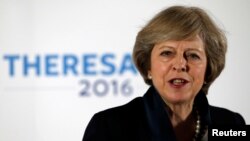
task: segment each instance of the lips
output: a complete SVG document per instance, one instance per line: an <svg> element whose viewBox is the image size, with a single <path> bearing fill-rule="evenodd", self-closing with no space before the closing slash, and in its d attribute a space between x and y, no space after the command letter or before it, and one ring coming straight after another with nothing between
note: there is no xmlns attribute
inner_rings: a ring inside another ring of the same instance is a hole
<svg viewBox="0 0 250 141"><path fill-rule="evenodd" d="M168 82L170 83L174 86L182 86L189 82L188 80L181 78L175 78L173 79L172 79Z"/></svg>

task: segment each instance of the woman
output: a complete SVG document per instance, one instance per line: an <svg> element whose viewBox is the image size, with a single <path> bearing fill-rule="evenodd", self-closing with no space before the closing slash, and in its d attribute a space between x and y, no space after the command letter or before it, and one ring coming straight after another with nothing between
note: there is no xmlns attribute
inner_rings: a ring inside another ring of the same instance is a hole
<svg viewBox="0 0 250 141"><path fill-rule="evenodd" d="M207 140L207 131L209 125L246 125L243 117L239 114L223 108L216 107L209 105L206 97L209 87L220 74L224 67L225 63L225 56L227 48L227 42L224 33L214 23L204 10L197 7L173 6L164 10L158 14L138 33L133 52L133 58L136 66L146 83L151 86L143 97L139 97L122 106L106 110L98 113L94 115L87 128L82 141L122 141L120 140L129 141L133 140L140 141L178 141Z"/></svg>

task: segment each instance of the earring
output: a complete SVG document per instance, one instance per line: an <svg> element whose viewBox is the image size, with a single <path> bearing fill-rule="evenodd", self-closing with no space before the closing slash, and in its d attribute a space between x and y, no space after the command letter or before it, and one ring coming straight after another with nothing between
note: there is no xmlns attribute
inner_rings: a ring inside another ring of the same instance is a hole
<svg viewBox="0 0 250 141"><path fill-rule="evenodd" d="M148 79L152 79L152 78L151 74L148 74Z"/></svg>

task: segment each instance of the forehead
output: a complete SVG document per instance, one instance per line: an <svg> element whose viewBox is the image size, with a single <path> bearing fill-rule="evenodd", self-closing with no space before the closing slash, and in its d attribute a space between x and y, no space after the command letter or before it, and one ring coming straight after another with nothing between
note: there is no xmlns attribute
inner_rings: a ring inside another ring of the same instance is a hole
<svg viewBox="0 0 250 141"><path fill-rule="evenodd" d="M170 40L164 41L157 43L156 43L154 47L159 48L163 48L168 47L175 48L182 47L186 48L195 49L204 50L204 44L202 39L197 35L197 36L190 38L189 38L182 40L178 41L180 40Z"/></svg>

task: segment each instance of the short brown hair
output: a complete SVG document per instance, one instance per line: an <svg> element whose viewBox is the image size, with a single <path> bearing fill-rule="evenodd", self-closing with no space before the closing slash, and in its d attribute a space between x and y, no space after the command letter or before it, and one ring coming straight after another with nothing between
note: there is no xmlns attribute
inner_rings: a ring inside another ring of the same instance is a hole
<svg viewBox="0 0 250 141"><path fill-rule="evenodd" d="M163 41L172 40L181 40L185 39L199 35L203 41L205 49L207 60L207 66L206 70L205 79L206 84L203 85L201 89L207 94L209 88L213 81L219 76L223 69L225 65L225 56L227 48L227 40L224 33L214 22L204 10L200 8L196 7L176 6L172 6L162 11L155 16L142 30L138 32L135 43L133 51L133 59L136 66L143 78L146 84L152 85L152 81L148 77L148 70L150 69L151 63L150 65L151 52L155 44Z"/></svg>

